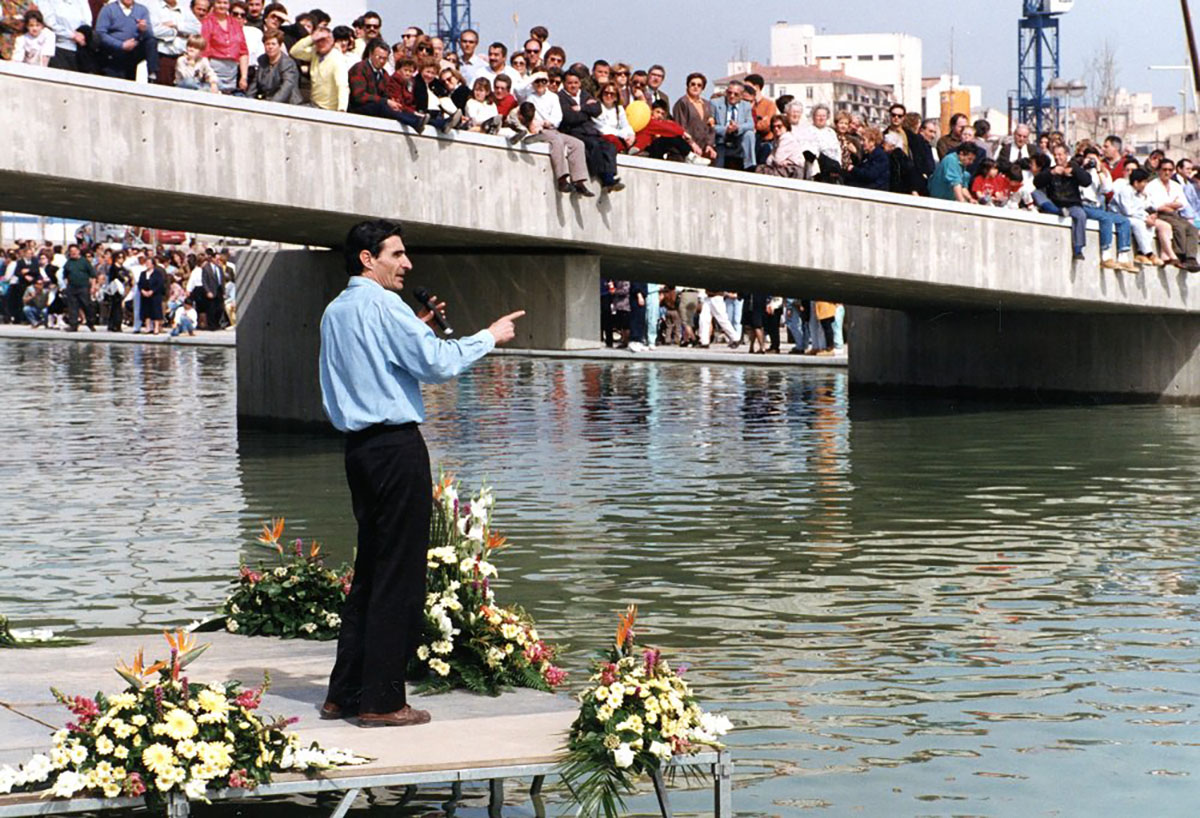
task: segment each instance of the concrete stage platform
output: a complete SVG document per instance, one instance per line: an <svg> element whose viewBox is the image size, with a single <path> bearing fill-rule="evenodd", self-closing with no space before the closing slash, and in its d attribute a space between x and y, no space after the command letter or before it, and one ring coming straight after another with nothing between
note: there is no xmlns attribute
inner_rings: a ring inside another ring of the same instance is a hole
<svg viewBox="0 0 1200 818"><path fill-rule="evenodd" d="M532 795L537 798L543 777L552 775L578 706L571 697L518 689L493 698L463 692L410 696L413 706L431 711L430 724L403 728L362 729L348 721L320 721L318 715L335 652L335 643L241 637L220 632L198 634L201 643L211 642L213 646L188 669L194 682L238 679L248 686L259 686L265 669L270 671L271 685L259 711L266 715L298 717L293 729L307 742L316 740L324 746L344 748L374 759L370 764L329 770L314 778L294 774L278 775L272 784L251 792L231 791L209 794L214 800L320 792L343 793L333 816L343 816L364 788L405 787L436 783L458 786L465 781L491 781L492 813L498 815L504 800L504 778L533 778ZM112 669L120 659L129 662L138 648L144 646L147 660L167 657L168 649L160 634L99 638L83 646L3 650L0 665L0 764L19 764L50 747L50 734L68 721L69 711L52 700L51 684L68 695L120 692L126 685ZM0 796L0 816L44 815L138 806L142 799L94 799L50 800L28 793ZM703 769L714 771L715 814L731 816L730 780L732 768L725 753L706 753L691 760ZM171 803L171 817L188 815L188 803L181 798Z"/></svg>

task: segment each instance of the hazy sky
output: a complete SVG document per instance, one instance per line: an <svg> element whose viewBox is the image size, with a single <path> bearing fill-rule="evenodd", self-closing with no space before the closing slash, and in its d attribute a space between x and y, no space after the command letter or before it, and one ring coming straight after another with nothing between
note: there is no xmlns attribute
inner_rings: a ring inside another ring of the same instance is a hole
<svg viewBox="0 0 1200 818"><path fill-rule="evenodd" d="M667 90L673 98L682 92L682 79L690 70L701 70L711 78L724 75L725 63L743 48L748 57L764 62L769 58L769 31L773 22L810 23L829 33L903 32L923 39L925 75L948 72L953 28L954 67L965 83L983 85L985 105L1004 108L1008 94L1016 89L1017 25L1023 4L1020 0L850 0L823 3L771 0L743 3L667 0L589 2L534 0L474 0L471 13L484 41L522 41L532 25L546 25L553 41L566 49L569 60L620 59L642 68L659 61L668 69ZM1152 90L1156 104L1179 106L1183 72L1148 71L1149 64L1184 64L1186 49L1178 0L1077 0L1074 10L1061 18L1063 75L1078 79L1088 58L1108 39L1115 46L1121 84L1132 90ZM386 35L395 40L402 26L413 22L426 28L435 16L436 0L370 0L384 16ZM1191 0L1194 20L1200 26L1200 2Z"/></svg>

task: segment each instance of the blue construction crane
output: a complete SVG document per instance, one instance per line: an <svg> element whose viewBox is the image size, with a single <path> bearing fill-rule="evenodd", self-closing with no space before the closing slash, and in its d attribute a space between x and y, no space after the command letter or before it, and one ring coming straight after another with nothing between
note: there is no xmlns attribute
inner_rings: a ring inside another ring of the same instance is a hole
<svg viewBox="0 0 1200 818"><path fill-rule="evenodd" d="M463 30L473 28L471 17L471 0L437 0L437 17L435 27L437 32L437 36L445 42L447 51L457 50L459 37Z"/></svg>
<svg viewBox="0 0 1200 818"><path fill-rule="evenodd" d="M1060 77L1059 17L1072 9L1074 0L1024 0L1024 14L1019 23L1018 88L1017 120L1029 125L1037 135L1050 126L1058 127L1060 123L1061 99L1051 95L1049 87L1051 80Z"/></svg>

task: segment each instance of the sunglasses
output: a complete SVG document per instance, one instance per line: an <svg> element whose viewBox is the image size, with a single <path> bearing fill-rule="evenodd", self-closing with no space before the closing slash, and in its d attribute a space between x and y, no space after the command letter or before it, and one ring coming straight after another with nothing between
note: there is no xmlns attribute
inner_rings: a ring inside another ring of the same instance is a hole
<svg viewBox="0 0 1200 818"><path fill-rule="evenodd" d="M240 19L246 19L246 13L242 11L234 11L230 13L232 17Z"/></svg>
<svg viewBox="0 0 1200 818"><path fill-rule="evenodd" d="M364 24L364 30L378 30L381 28L380 24Z"/></svg>

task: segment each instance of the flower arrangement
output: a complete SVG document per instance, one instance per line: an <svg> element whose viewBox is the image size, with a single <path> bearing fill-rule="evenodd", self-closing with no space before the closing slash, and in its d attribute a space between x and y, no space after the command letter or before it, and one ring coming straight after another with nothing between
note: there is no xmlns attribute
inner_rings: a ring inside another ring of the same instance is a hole
<svg viewBox="0 0 1200 818"><path fill-rule="evenodd" d="M549 691L565 682L567 673L554 664L556 649L540 638L530 616L517 606L498 606L492 584L498 574L491 556L506 545L506 540L491 530L491 520L494 498L490 488L484 486L477 496L461 501L454 478L444 477L434 486L430 546L427 556L428 573L424 638L409 669L409 677L431 691L461 687L494 695L506 687L525 687Z"/></svg>
<svg viewBox="0 0 1200 818"><path fill-rule="evenodd" d="M120 664L116 669L129 686L116 695L68 696L52 688L55 698L71 711L75 719L54 735L50 753L33 755L20 769L0 765L0 794L20 790L47 790L50 797L98 796L144 796L149 807L162 809L169 793L180 792L190 799L204 799L207 790L226 788L248 789L270 781L273 772L286 770L307 771L368 761L347 751L302 745L298 735L284 730L291 720L266 720L256 713L269 680L259 689L245 689L236 681L202 684L190 682L182 671L209 646L197 646L191 636L182 631L166 635L171 648L169 659L146 665L140 649L130 664Z"/></svg>
<svg viewBox="0 0 1200 818"><path fill-rule="evenodd" d="M657 649L634 646L635 605L621 617L614 644L595 661L588 687L580 694L581 710L569 732L566 757L559 772L579 805L578 815L588 818L601 815L616 818L624 809L622 794L632 792L638 775L659 772L673 759L693 753L702 748L721 748L719 738L733 728L728 718L704 712L680 671L674 671Z"/></svg>
<svg viewBox="0 0 1200 818"><path fill-rule="evenodd" d="M340 611L351 584L352 572L346 568L336 571L325 567L320 544L314 541L307 546L298 538L288 548L282 541L285 519L277 518L264 525L258 543L276 552L279 564L270 568L260 565L252 569L243 562L233 591L222 605L221 614L225 616L226 629L231 633L325 640L336 638L340 624Z"/></svg>
<svg viewBox="0 0 1200 818"><path fill-rule="evenodd" d="M51 629L13 630L6 616L0 614L0 649L7 648L24 648L50 646L59 647L82 644L82 640L59 637Z"/></svg>

